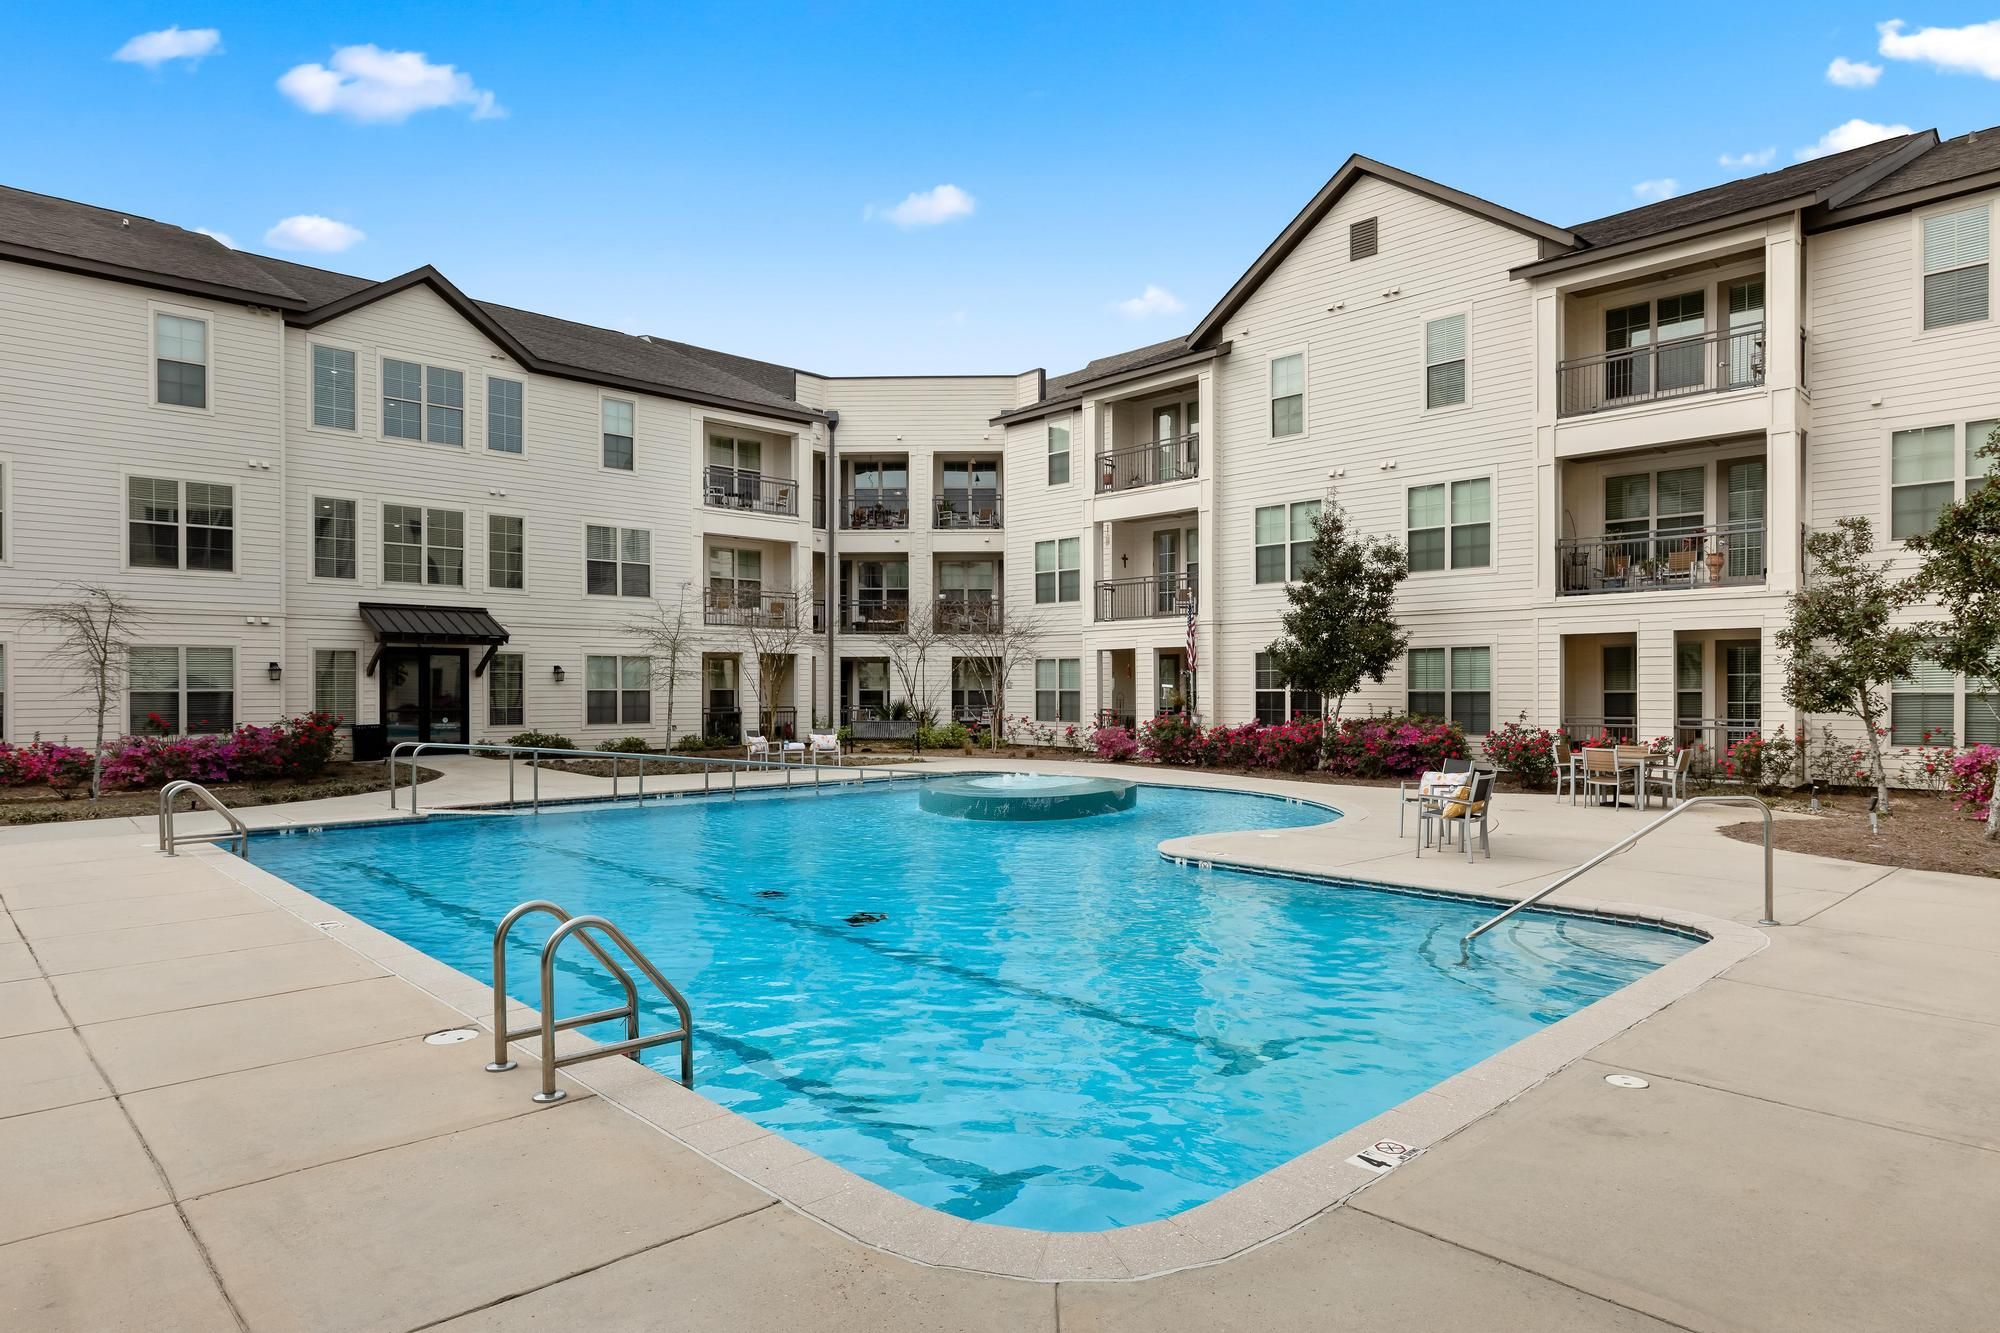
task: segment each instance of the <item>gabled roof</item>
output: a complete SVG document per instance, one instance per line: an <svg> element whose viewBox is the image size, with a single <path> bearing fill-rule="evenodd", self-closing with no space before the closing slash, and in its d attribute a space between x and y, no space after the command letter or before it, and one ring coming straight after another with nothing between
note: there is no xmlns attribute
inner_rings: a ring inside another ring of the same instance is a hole
<svg viewBox="0 0 2000 1333"><path fill-rule="evenodd" d="M1221 324L1234 314L1273 270L1295 249L1347 191L1363 176L1371 176L1533 236L1547 245L1569 247L1578 239L1570 232L1488 201L1356 154L1351 156L1273 241L1188 336L1189 346L1206 346L1219 336Z"/></svg>
<svg viewBox="0 0 2000 1333"><path fill-rule="evenodd" d="M1903 194L1953 185L2000 171L2000 126L1970 133L1943 142L1839 203L1846 204L1868 204Z"/></svg>
<svg viewBox="0 0 2000 1333"><path fill-rule="evenodd" d="M1093 360L1080 370L1047 379L1040 400L1005 412L990 419L991 424L1007 424L1068 410L1083 400L1089 390L1181 364L1207 360L1226 354L1230 346L1226 343L1213 348L1194 348L1184 336Z"/></svg>

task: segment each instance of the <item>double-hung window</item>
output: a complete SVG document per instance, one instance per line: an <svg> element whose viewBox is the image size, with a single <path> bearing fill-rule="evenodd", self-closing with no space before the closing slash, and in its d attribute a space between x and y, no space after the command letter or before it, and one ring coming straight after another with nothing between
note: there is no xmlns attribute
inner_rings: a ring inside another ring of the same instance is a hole
<svg viewBox="0 0 2000 1333"><path fill-rule="evenodd" d="M1069 424L1051 424L1047 428L1047 481L1049 485L1066 484L1070 479L1071 430Z"/></svg>
<svg viewBox="0 0 2000 1333"><path fill-rule="evenodd" d="M1254 570L1256 583L1282 582L1302 578L1310 571L1312 548L1321 502L1312 500L1257 508L1254 515Z"/></svg>
<svg viewBox="0 0 2000 1333"><path fill-rule="evenodd" d="M1891 692L1890 743L1901 746L1950 745L1954 743L1954 713L1956 705L1957 681L1956 675L1927 657L1914 664L1909 675L1893 682Z"/></svg>
<svg viewBox="0 0 2000 1333"><path fill-rule="evenodd" d="M313 497L313 575L318 578L351 579L356 578L357 538L356 502L350 499Z"/></svg>
<svg viewBox="0 0 2000 1333"><path fill-rule="evenodd" d="M1484 567L1491 565L1491 480L1481 477L1409 488L1407 496L1407 541L1410 569L1415 572Z"/></svg>
<svg viewBox="0 0 2000 1333"><path fill-rule="evenodd" d="M1407 656L1407 708L1412 715L1450 719L1469 735L1481 735L1491 731L1491 648L1486 646L1456 646L1448 648L1411 649Z"/></svg>
<svg viewBox="0 0 2000 1333"><path fill-rule="evenodd" d="M1269 383L1271 436L1280 437L1302 433L1304 429L1304 408L1305 374L1303 354L1296 353L1273 358L1269 364Z"/></svg>
<svg viewBox="0 0 2000 1333"><path fill-rule="evenodd" d="M1463 312L1428 320L1424 325L1425 347L1425 402L1427 410L1464 404L1467 399L1467 351L1466 316Z"/></svg>
<svg viewBox="0 0 2000 1333"><path fill-rule="evenodd" d="M1989 312L1989 204L1982 203L1970 208L1925 216L1922 222L1923 326L1926 330L1986 320Z"/></svg>
<svg viewBox="0 0 2000 1333"><path fill-rule="evenodd" d="M144 646L131 648L128 666L128 732L142 735L227 734L234 730L235 652L227 647Z"/></svg>
<svg viewBox="0 0 2000 1333"><path fill-rule="evenodd" d="M524 411L523 406L523 385L520 381L503 377L489 376L487 380L487 423L486 444L489 451L519 454L523 452Z"/></svg>
<svg viewBox="0 0 2000 1333"><path fill-rule="evenodd" d="M651 719L651 663L648 657L593 656L586 658L586 723L592 725L649 723Z"/></svg>
<svg viewBox="0 0 2000 1333"><path fill-rule="evenodd" d="M383 505L383 543L382 574L383 582L453 586L464 586L464 512L397 504Z"/></svg>
<svg viewBox="0 0 2000 1333"><path fill-rule="evenodd" d="M1081 658L1061 658L1057 659L1040 659L1036 663L1035 717L1043 721L1077 722L1081 721Z"/></svg>
<svg viewBox="0 0 2000 1333"><path fill-rule="evenodd" d="M1275 724L1321 716L1322 704L1319 692L1289 685L1277 666L1274 656L1269 653L1256 653L1254 661L1253 681L1255 719L1261 723Z"/></svg>
<svg viewBox="0 0 2000 1333"><path fill-rule="evenodd" d="M352 350L315 343L312 347L312 403L313 425L319 428L354 431L357 423L356 355Z"/></svg>
<svg viewBox="0 0 2000 1333"><path fill-rule="evenodd" d="M606 525L586 525L586 593L592 595L645 597L651 594L650 529L623 529Z"/></svg>
<svg viewBox="0 0 2000 1333"><path fill-rule="evenodd" d="M220 572L233 571L233 486L159 478L131 477L127 479L128 519L128 564L134 568L180 569Z"/></svg>
<svg viewBox="0 0 2000 1333"><path fill-rule="evenodd" d="M385 437L415 440L457 446L463 444L464 372L386 357L382 362L383 406L382 433Z"/></svg>
<svg viewBox="0 0 2000 1333"><path fill-rule="evenodd" d="M760 610L762 595L762 552L754 548L710 547L708 556L710 608L719 612Z"/></svg>
<svg viewBox="0 0 2000 1333"><path fill-rule="evenodd" d="M156 367L156 401L162 405L207 408L209 324L205 320L157 312L154 317L154 352Z"/></svg>
<svg viewBox="0 0 2000 1333"><path fill-rule="evenodd" d="M349 649L314 649L313 654L313 707L316 712L331 714L339 720L337 725L346 728L354 724L357 710L356 651Z"/></svg>
<svg viewBox="0 0 2000 1333"><path fill-rule="evenodd" d="M1035 543L1035 601L1039 604L1080 601L1080 538L1063 538Z"/></svg>
<svg viewBox="0 0 2000 1333"><path fill-rule="evenodd" d="M602 400L601 413L602 447L601 461L604 468L630 471L634 470L634 404L629 401L607 398Z"/></svg>
<svg viewBox="0 0 2000 1333"><path fill-rule="evenodd" d="M524 656L517 653L495 654L487 673L489 700L489 725L500 727L525 725L524 691Z"/></svg>
<svg viewBox="0 0 2000 1333"><path fill-rule="evenodd" d="M1955 431L1949 424L1894 432L1891 443L1891 537L1897 541L1930 532L1940 511L1954 500Z"/></svg>
<svg viewBox="0 0 2000 1333"><path fill-rule="evenodd" d="M493 514L488 516L488 586L495 589L518 590L524 588L524 519L518 516Z"/></svg>

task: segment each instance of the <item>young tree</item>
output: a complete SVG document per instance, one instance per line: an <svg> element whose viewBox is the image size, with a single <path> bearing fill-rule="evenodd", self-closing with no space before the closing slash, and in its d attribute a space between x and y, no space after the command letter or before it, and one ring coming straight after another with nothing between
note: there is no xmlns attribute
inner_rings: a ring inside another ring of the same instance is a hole
<svg viewBox="0 0 2000 1333"><path fill-rule="evenodd" d="M746 608L740 618L740 633L756 665L753 695L759 735L770 735L775 722L776 701L788 687L796 667L796 657L806 642L810 631L800 626L797 601L785 589L765 590L758 608Z"/></svg>
<svg viewBox="0 0 2000 1333"><path fill-rule="evenodd" d="M2000 428L1993 430L1977 455L1987 460L1984 481L1970 486L1964 499L1943 507L1931 532L1907 539L1905 548L1920 553L1923 563L1911 583L1916 595L1936 604L1944 617L1921 628L1931 645L1930 652L1940 665L1977 681L2000 681ZM2000 840L2000 782L1986 817L1985 839ZM1977 697L1968 694L1967 708L1995 709L1997 697L1990 692Z"/></svg>
<svg viewBox="0 0 2000 1333"><path fill-rule="evenodd" d="M47 605L32 613L28 620L53 632L58 638L46 657L72 684L72 691L89 699L95 723L90 799L94 802L100 798L107 720L114 708L127 670L135 632L146 619L138 608L104 586L66 583L64 590L72 594L67 600Z"/></svg>
<svg viewBox="0 0 2000 1333"><path fill-rule="evenodd" d="M1328 723L1337 721L1345 697L1360 687L1364 678L1379 683L1406 650L1410 638L1395 619L1396 590L1409 574L1406 552L1394 539L1355 534L1336 495L1329 491L1316 520L1309 564L1285 589L1290 608L1282 615L1282 635L1267 648L1279 673L1294 687L1318 691L1329 706Z"/></svg>
<svg viewBox="0 0 2000 1333"><path fill-rule="evenodd" d="M959 627L942 637L955 654L986 662L994 697L994 722L989 740L996 751L1005 727L1007 682L1023 667L1031 670L1046 630L1040 618L1003 607L990 615L971 616L952 622Z"/></svg>
<svg viewBox="0 0 2000 1333"><path fill-rule="evenodd" d="M1802 590L1788 597L1788 622L1776 633L1776 644L1786 655L1784 697L1793 707L1808 713L1840 714L1858 719L1865 731L1878 808L1886 813L1891 805L1881 742L1885 687L1911 671L1924 643L1918 628L1893 626L1894 615L1912 599L1910 585L1892 575L1890 563L1871 560L1875 545L1867 518L1842 517L1834 528L1812 531L1804 541L1808 575Z"/></svg>
<svg viewBox="0 0 2000 1333"><path fill-rule="evenodd" d="M920 753L923 730L935 721L934 690L928 670L928 659L944 645L946 635L939 629L939 617L910 614L898 631L882 640L892 671L918 722L917 748Z"/></svg>
<svg viewBox="0 0 2000 1333"><path fill-rule="evenodd" d="M677 591L676 599L671 609L659 598L652 599L650 607L627 625L627 632L642 645L651 663L651 682L656 685L664 682L667 696L665 718L667 744L670 748L676 738L674 726L674 702L678 684L688 659L698 654L701 640L701 626L691 622L687 603L690 584L684 581Z"/></svg>

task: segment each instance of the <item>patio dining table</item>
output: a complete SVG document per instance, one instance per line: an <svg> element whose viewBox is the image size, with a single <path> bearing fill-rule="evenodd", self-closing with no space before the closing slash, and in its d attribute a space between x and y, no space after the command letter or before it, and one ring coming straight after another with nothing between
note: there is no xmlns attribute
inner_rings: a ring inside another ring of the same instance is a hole
<svg viewBox="0 0 2000 1333"><path fill-rule="evenodd" d="M1592 748L1612 750L1614 770L1620 775L1620 785L1608 801L1600 797L1598 805L1622 806L1622 773L1628 770L1635 772L1635 794L1636 808L1643 810L1649 806L1649 792L1648 781L1656 768L1662 773L1670 771L1675 761L1673 753L1659 753L1644 747L1624 746L1591 747L1578 751L1579 767L1583 764L1582 755Z"/></svg>

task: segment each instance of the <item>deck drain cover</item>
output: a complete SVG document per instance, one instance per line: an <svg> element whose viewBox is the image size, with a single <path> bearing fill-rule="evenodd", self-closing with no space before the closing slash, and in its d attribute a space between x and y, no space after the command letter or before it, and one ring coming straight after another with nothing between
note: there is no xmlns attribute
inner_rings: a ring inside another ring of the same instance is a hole
<svg viewBox="0 0 2000 1333"><path fill-rule="evenodd" d="M1650 1086L1649 1081L1642 1077L1626 1074L1611 1074L1604 1077L1604 1081L1611 1086L1627 1089L1642 1089Z"/></svg>
<svg viewBox="0 0 2000 1333"><path fill-rule="evenodd" d="M425 1044L440 1045L451 1045L473 1040L481 1034L477 1028L455 1028L432 1033L424 1038Z"/></svg>

